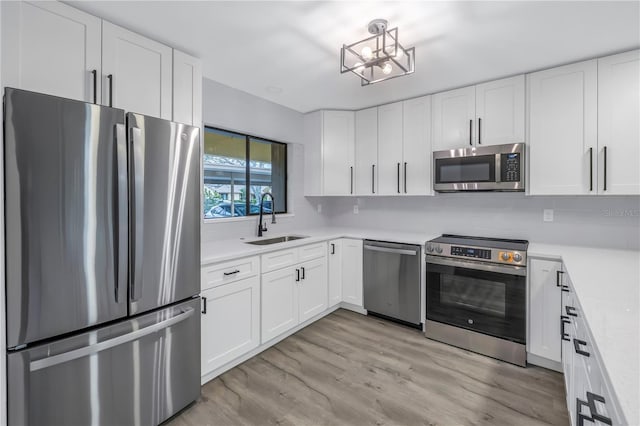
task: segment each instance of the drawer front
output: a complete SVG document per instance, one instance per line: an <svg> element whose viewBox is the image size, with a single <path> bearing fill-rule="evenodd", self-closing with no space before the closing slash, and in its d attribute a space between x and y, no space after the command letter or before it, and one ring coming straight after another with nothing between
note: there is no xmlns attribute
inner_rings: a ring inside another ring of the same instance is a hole
<svg viewBox="0 0 640 426"><path fill-rule="evenodd" d="M207 266L202 269L201 286L201 290L204 290L254 276L259 275L259 258L255 256L251 257Z"/></svg>
<svg viewBox="0 0 640 426"><path fill-rule="evenodd" d="M294 264L298 263L298 248L294 248L292 249L282 250L262 255L262 273L273 271L294 265Z"/></svg>
<svg viewBox="0 0 640 426"><path fill-rule="evenodd" d="M303 262L314 259L326 256L327 252L327 245L326 242L315 244L299 247L299 255L298 262Z"/></svg>

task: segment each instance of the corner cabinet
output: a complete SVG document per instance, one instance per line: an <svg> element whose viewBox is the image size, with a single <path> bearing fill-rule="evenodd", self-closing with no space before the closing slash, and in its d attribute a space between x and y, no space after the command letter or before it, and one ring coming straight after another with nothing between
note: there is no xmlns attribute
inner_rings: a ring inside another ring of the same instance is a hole
<svg viewBox="0 0 640 426"><path fill-rule="evenodd" d="M172 48L105 21L103 21L102 40L103 104L143 114L170 120L172 119Z"/></svg>
<svg viewBox="0 0 640 426"><path fill-rule="evenodd" d="M457 149L472 146L492 145L525 142L525 81L524 74L472 86L466 87L433 95L433 150Z"/></svg>
<svg viewBox="0 0 640 426"><path fill-rule="evenodd" d="M16 1L1 3L2 13L2 87L12 87L86 102L101 103L101 20L95 17L59 2L36 2Z"/></svg>
<svg viewBox="0 0 640 426"><path fill-rule="evenodd" d="M355 142L354 130L355 116L354 112L348 111L319 111L305 115L305 195L347 195L354 194Z"/></svg>

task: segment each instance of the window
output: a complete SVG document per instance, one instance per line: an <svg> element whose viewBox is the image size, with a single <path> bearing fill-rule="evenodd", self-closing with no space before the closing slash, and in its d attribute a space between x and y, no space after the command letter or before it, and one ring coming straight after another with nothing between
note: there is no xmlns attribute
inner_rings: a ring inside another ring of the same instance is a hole
<svg viewBox="0 0 640 426"><path fill-rule="evenodd" d="M287 148L286 144L213 128L205 126L203 164L204 173L203 208L204 219L210 219L236 217L259 214L261 196L268 192L274 196L275 203L267 196L263 205L263 213L270 213L275 209L275 213L286 213L286 188Z"/></svg>

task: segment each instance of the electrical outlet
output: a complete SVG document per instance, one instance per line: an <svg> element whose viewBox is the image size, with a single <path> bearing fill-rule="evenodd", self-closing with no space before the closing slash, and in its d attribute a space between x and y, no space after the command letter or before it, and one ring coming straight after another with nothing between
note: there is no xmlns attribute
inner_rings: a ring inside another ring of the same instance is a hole
<svg viewBox="0 0 640 426"><path fill-rule="evenodd" d="M356 205L354 205L353 209L353 213L355 214L359 214L359 207L356 203Z"/></svg>
<svg viewBox="0 0 640 426"><path fill-rule="evenodd" d="M543 221L546 222L553 222L554 220L554 210L552 209L544 209L543 212Z"/></svg>
<svg viewBox="0 0 640 426"><path fill-rule="evenodd" d="M322 211L322 206L321 204L317 204L317 213L321 213Z"/></svg>

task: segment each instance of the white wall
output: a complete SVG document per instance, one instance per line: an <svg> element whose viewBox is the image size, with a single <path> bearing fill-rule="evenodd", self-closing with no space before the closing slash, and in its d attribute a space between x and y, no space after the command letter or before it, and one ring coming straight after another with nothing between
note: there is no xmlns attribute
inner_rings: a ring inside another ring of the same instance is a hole
<svg viewBox="0 0 640 426"><path fill-rule="evenodd" d="M205 125L226 129L288 143L288 209L294 216L279 217L276 225L267 224L269 230L265 236L307 228L325 225L325 217L317 213L314 206L303 197L304 177L303 167L304 163L303 132L303 114L205 78L203 84L203 120ZM202 243L223 239L256 236L258 218L251 218L235 221L202 223Z"/></svg>
<svg viewBox="0 0 640 426"><path fill-rule="evenodd" d="M433 197L331 198L324 198L322 202L330 225L369 228L383 227L390 230L423 232L438 235L443 233L525 239L537 242L640 250L640 197L527 197L523 194L507 193L478 193L474 194L439 194ZM554 209L554 222L543 222L543 209ZM359 203L359 214L353 214L353 205Z"/></svg>

